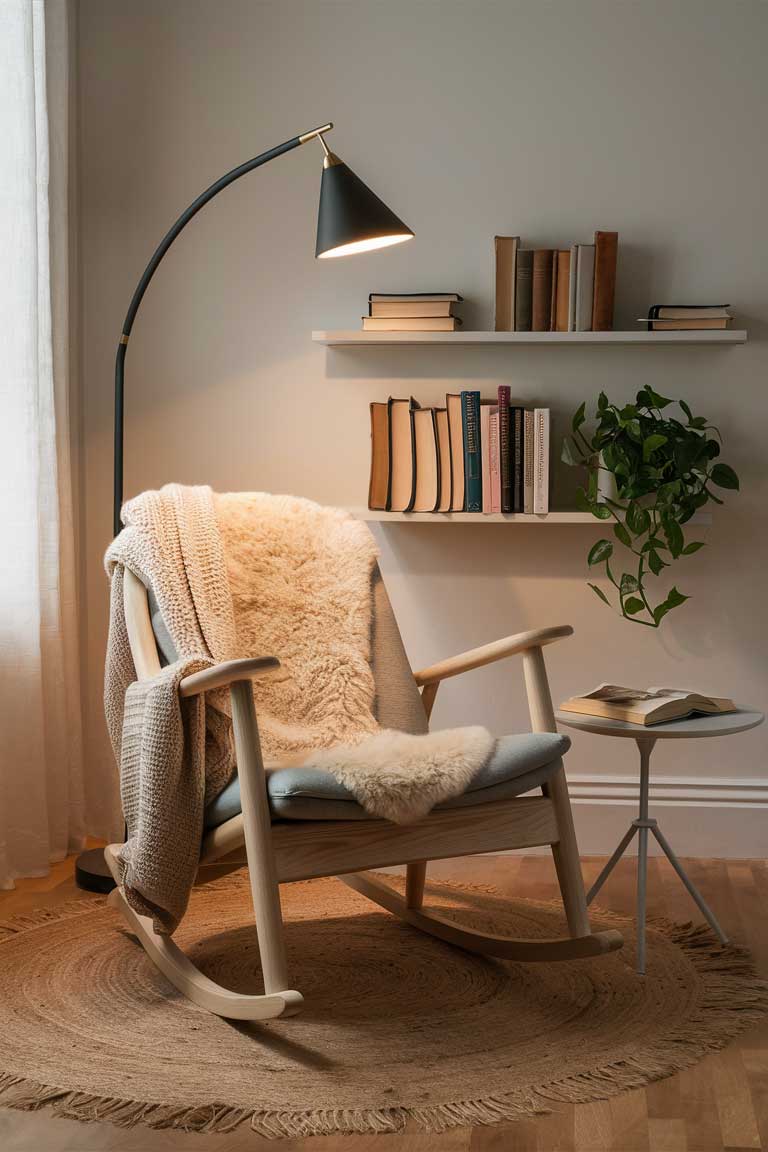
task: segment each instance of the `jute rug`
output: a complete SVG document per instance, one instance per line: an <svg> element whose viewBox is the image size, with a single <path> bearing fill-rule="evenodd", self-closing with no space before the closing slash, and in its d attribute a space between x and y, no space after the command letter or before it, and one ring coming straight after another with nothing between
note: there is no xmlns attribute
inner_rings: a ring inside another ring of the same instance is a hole
<svg viewBox="0 0 768 1152"><path fill-rule="evenodd" d="M595 924L620 926L628 942L624 951L593 961L525 966L471 956L422 934L375 907L334 879L287 885L283 894L292 980L307 1000L301 1016L259 1024L227 1022L202 1011L173 991L104 902L93 898L0 925L0 1103L24 1109L49 1105L68 1118L222 1132L245 1122L267 1137L400 1130L409 1118L431 1131L535 1114L557 1101L591 1101L631 1089L693 1064L768 1010L768 986L756 979L742 950L718 947L708 930L664 923L649 931L647 979L635 976L632 924L598 913ZM260 991L259 968L246 882L241 874L198 889L176 938L213 979L245 991ZM564 930L560 909L520 900L511 904L493 891L442 884L430 886L428 902L465 924L528 937L560 935Z"/></svg>

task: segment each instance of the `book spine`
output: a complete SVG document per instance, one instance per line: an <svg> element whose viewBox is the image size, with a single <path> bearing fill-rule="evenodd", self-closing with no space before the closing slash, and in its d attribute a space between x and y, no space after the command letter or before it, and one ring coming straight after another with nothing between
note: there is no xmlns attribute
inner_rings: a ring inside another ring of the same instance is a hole
<svg viewBox="0 0 768 1152"><path fill-rule="evenodd" d="M576 331L577 269L578 247L575 243L570 249L569 272L568 311L568 331Z"/></svg>
<svg viewBox="0 0 768 1152"><path fill-rule="evenodd" d="M516 272L516 257L519 237L498 236L494 237L495 278L494 307L494 331L514 331L514 307Z"/></svg>
<svg viewBox="0 0 768 1152"><path fill-rule="evenodd" d="M550 418L549 409L537 408L534 412L534 479L533 510L534 514L546 514L549 510L549 434Z"/></svg>
<svg viewBox="0 0 768 1152"><path fill-rule="evenodd" d="M480 391L462 391L462 412L465 488L465 511L481 513L482 509L482 491L480 433Z"/></svg>
<svg viewBox="0 0 768 1152"><path fill-rule="evenodd" d="M532 331L550 331L553 267L553 250L541 249L533 252L532 317Z"/></svg>
<svg viewBox="0 0 768 1152"><path fill-rule="evenodd" d="M500 482L501 488L501 511L509 513L513 510L511 458L510 417L510 387L502 384L498 389L499 423Z"/></svg>
<svg viewBox="0 0 768 1152"><path fill-rule="evenodd" d="M524 510L524 482L525 460L524 431L524 409L518 405L512 408L511 433L513 440L513 511L521 514Z"/></svg>
<svg viewBox="0 0 768 1152"><path fill-rule="evenodd" d="M613 327L613 319L618 243L618 232L597 231L594 236L595 244L594 286L592 316L592 329L598 331L610 331Z"/></svg>
<svg viewBox="0 0 768 1152"><path fill-rule="evenodd" d="M516 263L515 308L515 331L532 331L532 297L533 275L533 250L518 249Z"/></svg>
<svg viewBox="0 0 768 1152"><path fill-rule="evenodd" d="M525 410L524 415L524 445L523 454L524 476L524 502L523 511L527 514L532 514L534 509L534 414L532 410Z"/></svg>
<svg viewBox="0 0 768 1152"><path fill-rule="evenodd" d="M555 298L555 322L554 327L556 331L569 331L570 268L570 249L557 251L557 276Z"/></svg>
<svg viewBox="0 0 768 1152"><path fill-rule="evenodd" d="M489 427L489 465L491 494L490 507L491 514L501 512L500 490L499 428L499 410L493 409L490 416Z"/></svg>
<svg viewBox="0 0 768 1152"><path fill-rule="evenodd" d="M489 404L481 404L480 413L480 439L482 487L482 510L484 514L489 514L491 510L490 448L490 420L491 410Z"/></svg>
<svg viewBox="0 0 768 1152"><path fill-rule="evenodd" d="M588 331L592 329L592 315L595 249L593 245L577 245L577 254L576 296L575 305L575 331Z"/></svg>

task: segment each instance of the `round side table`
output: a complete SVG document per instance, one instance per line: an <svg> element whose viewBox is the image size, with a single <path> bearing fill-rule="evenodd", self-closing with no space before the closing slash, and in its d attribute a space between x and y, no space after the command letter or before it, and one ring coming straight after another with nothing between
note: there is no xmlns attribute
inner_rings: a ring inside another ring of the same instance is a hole
<svg viewBox="0 0 768 1152"><path fill-rule="evenodd" d="M636 834L639 838L637 886L637 972L645 974L646 879L648 834L653 834L687 890L723 944L727 943L727 939L713 913L688 876L655 819L648 817L650 762L651 752L658 739L680 739L724 736L754 728L764 721L763 713L745 708L732 713L697 717L645 727L627 722L600 718L572 712L556 711L558 724L594 734L635 739L640 755L639 816L632 823L609 860L587 894L587 904L592 901Z"/></svg>

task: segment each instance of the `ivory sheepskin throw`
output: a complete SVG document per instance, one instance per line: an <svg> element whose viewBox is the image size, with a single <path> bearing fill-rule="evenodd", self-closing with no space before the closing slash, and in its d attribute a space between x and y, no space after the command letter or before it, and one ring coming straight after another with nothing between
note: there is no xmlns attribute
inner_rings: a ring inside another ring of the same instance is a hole
<svg viewBox="0 0 768 1152"><path fill-rule="evenodd" d="M171 485L128 501L122 512L124 528L107 551L105 562L111 581L111 614L105 677L105 712L118 766L128 837L120 853L121 879L129 903L141 914L153 916L157 930L171 934L184 914L197 865L205 808L235 772L228 691L219 689L200 700L179 700L177 683L192 671L227 660L260 655L278 656L281 669L253 684L262 748L267 764L302 763L331 772L371 814L404 823L422 817L435 804L461 793L490 756L494 741L484 729L459 729L420 737L379 729L373 713L375 689L370 663L371 583L377 552L369 530L344 512L292 497L256 493L214 494L209 488ZM152 589L179 659L155 676L139 681L131 656L123 603L125 567Z"/></svg>

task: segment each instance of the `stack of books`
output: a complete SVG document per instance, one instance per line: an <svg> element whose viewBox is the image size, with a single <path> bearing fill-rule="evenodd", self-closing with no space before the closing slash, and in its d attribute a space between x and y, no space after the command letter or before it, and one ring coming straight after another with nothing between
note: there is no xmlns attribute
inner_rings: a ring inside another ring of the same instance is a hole
<svg viewBox="0 0 768 1152"><path fill-rule="evenodd" d="M499 331L612 331L618 245L618 232L596 231L593 244L574 244L565 249L523 249L519 237L495 236L495 283L494 330Z"/></svg>
<svg viewBox="0 0 768 1152"><path fill-rule="evenodd" d="M647 323L649 331L680 330L725 330L732 320L728 305L707 306L691 305L655 305L650 308L647 320L643 318L642 323Z"/></svg>
<svg viewBox="0 0 768 1152"><path fill-rule="evenodd" d="M501 385L494 400L482 400L478 390L446 395L446 407L421 407L416 400L395 398L371 404L371 467L368 505L369 509L402 512L547 513L549 509L550 414L549 408L528 409L510 402L510 387Z"/></svg>
<svg viewBox="0 0 768 1152"><path fill-rule="evenodd" d="M363 331L453 331L463 323L455 314L455 305L464 299L457 293L420 293L400 294L370 293L369 298L369 315L362 318Z"/></svg>

